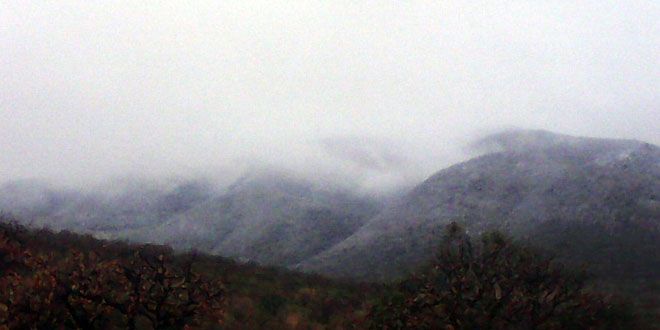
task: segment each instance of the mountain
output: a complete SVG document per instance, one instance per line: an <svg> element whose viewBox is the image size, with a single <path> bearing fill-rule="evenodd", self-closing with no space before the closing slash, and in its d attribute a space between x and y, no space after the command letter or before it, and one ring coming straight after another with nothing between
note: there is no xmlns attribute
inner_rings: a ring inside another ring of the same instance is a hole
<svg viewBox="0 0 660 330"><path fill-rule="evenodd" d="M218 255L337 277L365 280L388 281L403 278L427 265L437 251L445 228L451 222L459 222L473 239L495 229L510 234L523 245L539 247L554 255L570 269L587 263L599 282L589 282L630 296L649 319L656 320L660 281L660 147L637 141L576 137L541 131L509 131L483 138L474 145L483 155L438 172L405 193L384 197L372 198L279 171L266 170L249 172L226 189L219 189L206 180L167 182L140 180L126 180L84 191L59 189L41 181L21 181L0 185L0 212L15 213L25 224L90 233L99 238L121 239L135 242L164 243L180 250L195 249Z"/></svg>
<svg viewBox="0 0 660 330"><path fill-rule="evenodd" d="M14 182L0 186L0 210L14 214L24 223L32 226L88 233L100 238L128 240L134 242L166 243L181 249L196 249L215 254L272 265L292 266L329 248L352 234L380 210L380 202L373 198L360 196L337 188L311 183L294 175L275 170L256 170L246 174L222 192L214 187L209 181L198 180L162 183L145 180L121 180L83 192L58 189L39 181Z"/></svg>
<svg viewBox="0 0 660 330"><path fill-rule="evenodd" d="M33 218L41 216L49 215L61 209L70 201L78 197L75 192L60 190L53 187L46 182L38 180L19 180L6 183L0 186L0 211L10 212L23 218Z"/></svg>
<svg viewBox="0 0 660 330"><path fill-rule="evenodd" d="M429 259L435 250L440 231L446 224L455 221L464 225L471 236L490 230L500 230L550 249L569 262L594 264L593 269L608 276L658 278L660 272L660 147L636 141L573 137L541 131L509 131L480 140L476 145L491 151L481 156L440 171L417 186L402 198L392 203L352 235L328 250L301 264L299 268L334 276L385 280L399 277L415 269Z"/></svg>
<svg viewBox="0 0 660 330"><path fill-rule="evenodd" d="M171 184L161 184L145 180L134 179L132 180L121 180L86 191L60 189L39 181L20 181L8 183L0 186L0 210L11 213L31 225L40 227L45 226L57 230L65 229L114 237L126 237L124 234L131 230L155 226L174 214L185 211L197 203L208 199L215 193L208 183L200 181L184 181Z"/></svg>
<svg viewBox="0 0 660 330"><path fill-rule="evenodd" d="M164 236L163 242L179 248L194 248L221 255L241 258L271 265L290 266L317 254L351 235L379 210L379 205L376 201L326 187L315 185L290 175L279 172L266 171L248 174L229 187L227 192L172 217L165 223L154 229L150 228L142 240L153 240Z"/></svg>
<svg viewBox="0 0 660 330"><path fill-rule="evenodd" d="M14 213L27 224L90 233L97 237L169 244L178 249L197 249L211 253L264 264L290 267L340 277L388 280L403 276L427 261L434 252L441 232L447 223L455 221L464 225L470 235L476 236L485 231L500 230L553 252L570 264L590 263L594 271L615 278L652 278L660 276L660 152L658 146L636 141L575 137L542 131L521 131L494 134L475 143L483 155L440 171L406 193L384 202L276 170L251 171L222 191L206 180L166 182L130 179L83 191L57 189L40 181L14 182L0 186L0 210Z"/></svg>

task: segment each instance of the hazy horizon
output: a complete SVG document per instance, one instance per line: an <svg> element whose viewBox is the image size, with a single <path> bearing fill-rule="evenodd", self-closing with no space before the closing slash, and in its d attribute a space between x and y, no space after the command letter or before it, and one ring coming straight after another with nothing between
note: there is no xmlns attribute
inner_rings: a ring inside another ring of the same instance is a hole
<svg viewBox="0 0 660 330"><path fill-rule="evenodd" d="M360 188L378 190L408 184L471 155L470 142L487 134L512 127L547 130L570 135L635 139L660 145L660 19L660 5L650 1L593 1L576 3L567 1L437 2L414 1L348 2L267 2L227 1L171 2L150 5L132 1L119 4L82 1L37 2L29 1L0 3L0 167L0 182L39 177L64 185L84 185L118 176L185 177L234 175L247 167L270 166L328 178L339 174Z"/></svg>

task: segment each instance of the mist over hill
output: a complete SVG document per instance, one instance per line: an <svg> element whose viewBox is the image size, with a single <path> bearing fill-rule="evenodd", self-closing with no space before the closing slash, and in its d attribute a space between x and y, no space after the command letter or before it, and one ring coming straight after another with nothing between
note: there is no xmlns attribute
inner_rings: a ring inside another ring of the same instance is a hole
<svg viewBox="0 0 660 330"><path fill-rule="evenodd" d="M211 179L177 180L127 179L84 190L64 189L39 181L18 181L0 186L0 211L16 215L24 225L93 234L98 238L126 240L131 242L167 244L180 251L197 250L246 262L283 267L332 277L371 281L395 281L421 268L435 255L446 225L455 222L464 226L468 235L476 238L489 231L500 231L530 245L542 248L570 267L586 266L603 284L636 297L642 309L650 312L657 303L657 280L660 274L660 147L639 141L577 137L541 131L514 130L502 132L479 140L472 145L481 155L441 170L410 189L402 187L396 193L371 194L342 183L334 183L325 175L316 177L280 169L264 168L247 171L229 185L219 185ZM367 156L363 161L379 167L396 161ZM350 157L361 157L359 151L349 151Z"/></svg>
<svg viewBox="0 0 660 330"><path fill-rule="evenodd" d="M652 1L299 1L24 1L0 1L0 223L0 328L93 328L110 319L137 329L134 298L139 290L155 291L136 282L135 268L152 268L144 279L166 288L164 269L134 255L97 262L95 250L102 253L108 243L136 252L155 244L173 254L207 255L212 260L232 259L220 273L234 279L253 271L231 295L229 328L351 328L382 315L382 327L429 328L593 328L610 318L624 320L613 299L588 299L589 290L626 294L649 316L647 324L660 324L660 56L660 6ZM111 264L111 273L134 287L131 294L101 297L92 292L105 284L88 273ZM361 281L392 297L353 296L351 305L335 306L352 295L335 295ZM142 321L161 328L160 305L172 303L165 296L143 305ZM328 281L330 286L291 285L304 278ZM59 281L59 287L39 295L33 290ZM258 279L265 268L277 275L269 282ZM32 308L37 298L50 307ZM13 287L24 294L19 305ZM64 312L61 305L82 307ZM53 322L36 325L37 318Z"/></svg>
<svg viewBox="0 0 660 330"><path fill-rule="evenodd" d="M344 239L354 232L379 210L379 204L377 200L356 195L352 193L318 186L282 173L265 172L243 177L231 186L226 193L211 199L173 217L157 228L146 228L144 235L148 237L164 237L163 242L184 248L196 248L222 255L257 261L261 263L288 266L295 264L324 250Z"/></svg>
<svg viewBox="0 0 660 330"><path fill-rule="evenodd" d="M30 226L89 233L102 238L124 239L136 242L166 243L180 249L193 249L272 265L291 266L324 250L339 242L353 233L380 210L385 197L366 195L327 184L322 180L310 181L297 174L271 169L260 169L244 174L228 187L219 187L207 180L181 180L173 182L141 179L123 180L83 191L61 189L41 181L14 182L0 186L0 210L13 214L24 223Z"/></svg>
<svg viewBox="0 0 660 330"><path fill-rule="evenodd" d="M479 145L495 151L440 171L423 182L402 198L393 202L346 240L303 264L301 268L333 275L388 279L402 275L424 262L433 253L439 230L448 223L454 221L466 225L469 233L475 235L490 230L500 230L531 241L559 248L562 235L576 239L568 245L573 249L561 249L561 256L582 262L595 261L603 272L615 271L647 275L660 273L659 243L660 213L660 148L639 141L578 138L541 131L508 131L480 141ZM637 251L634 258L630 258L631 251Z"/></svg>
<svg viewBox="0 0 660 330"><path fill-rule="evenodd" d="M18 215L26 224L91 233L99 237L127 239L131 241L165 243L180 249L195 249L240 259L319 272L333 276L372 279L392 279L412 271L433 253L439 230L452 220L464 224L472 236L491 230L500 230L549 248L574 263L589 262L602 272L625 276L654 275L660 267L658 253L660 174L660 152L657 146L637 141L573 137L542 131L511 130L478 140L473 147L483 155L438 172L407 192L385 196L365 194L330 182L326 176L318 178L285 170L257 169L245 173L227 187L219 187L209 180L125 180L85 191L60 189L40 181L13 182L0 187L0 209ZM396 158L381 159L367 153L363 161L377 167L396 162ZM361 157L361 151L346 149L350 157Z"/></svg>

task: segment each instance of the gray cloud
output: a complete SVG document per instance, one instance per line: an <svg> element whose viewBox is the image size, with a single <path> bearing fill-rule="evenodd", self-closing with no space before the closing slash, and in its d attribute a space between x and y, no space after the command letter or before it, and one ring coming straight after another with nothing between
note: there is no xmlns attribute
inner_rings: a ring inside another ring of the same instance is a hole
<svg viewBox="0 0 660 330"><path fill-rule="evenodd" d="M376 181L399 182L421 178L442 167L468 157L460 148L484 132L514 126L601 137L634 138L660 144L659 68L660 8L654 1L361 1L299 1L295 2L257 1L136 2L42 1L0 2L0 179L43 177L65 183L78 184L120 174L185 175L214 172L218 175L255 161L315 174L351 171L367 186L380 186ZM364 158L370 147L335 144L331 154L317 142L355 138L396 141L396 153L386 157L407 160L402 169L389 160Z"/></svg>

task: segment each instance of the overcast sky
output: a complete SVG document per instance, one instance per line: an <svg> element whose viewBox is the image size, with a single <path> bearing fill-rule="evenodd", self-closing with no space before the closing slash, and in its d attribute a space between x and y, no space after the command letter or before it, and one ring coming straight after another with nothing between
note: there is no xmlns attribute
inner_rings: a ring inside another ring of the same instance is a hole
<svg viewBox="0 0 660 330"><path fill-rule="evenodd" d="M419 178L466 157L461 148L472 139L485 133L508 127L539 128L575 135L635 138L660 145L660 6L657 1L420 1L82 1L0 1L0 180L36 177L77 184L130 172L151 175L187 175L234 168L261 162L313 172L352 172L363 186Z"/></svg>

